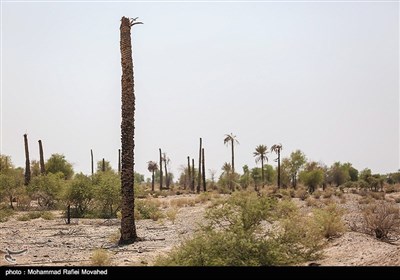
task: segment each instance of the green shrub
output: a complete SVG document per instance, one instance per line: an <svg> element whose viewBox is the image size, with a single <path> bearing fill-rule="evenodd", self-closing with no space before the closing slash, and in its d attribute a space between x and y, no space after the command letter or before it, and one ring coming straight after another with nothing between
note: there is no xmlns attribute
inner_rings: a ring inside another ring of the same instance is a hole
<svg viewBox="0 0 400 280"><path fill-rule="evenodd" d="M295 216L297 213L298 215L298 209L296 205L296 204L291 201L285 200L283 200L277 203L275 210L274 208L275 216L278 219L284 219Z"/></svg>
<svg viewBox="0 0 400 280"><path fill-rule="evenodd" d="M201 228L201 231L195 234L194 238L186 241L180 246L175 248L166 256L157 258L155 265L210 266L250 266L273 265L285 265L298 263L319 257L322 244L322 237L307 219L298 216L283 220L276 230L266 231L260 226L262 221L272 221L278 216L292 216L287 212L296 212L296 210L282 211L277 216L279 204L274 200L266 196L258 196L253 192L235 192L232 196L209 209L206 213L209 223ZM280 209L294 209L293 204L286 200Z"/></svg>
<svg viewBox="0 0 400 280"><path fill-rule="evenodd" d="M326 208L320 209L314 209L313 214L314 212L314 220L320 231L325 238L330 238L339 236L345 231L345 227L342 220L343 210L335 204L329 204Z"/></svg>
<svg viewBox="0 0 400 280"><path fill-rule="evenodd" d="M0 209L0 222L6 222L10 216L11 217L14 213L14 211L12 209L8 208L3 208L5 209Z"/></svg>
<svg viewBox="0 0 400 280"><path fill-rule="evenodd" d="M22 215L17 217L17 220L20 221L28 221L32 219L30 217L29 214L24 214Z"/></svg>
<svg viewBox="0 0 400 280"><path fill-rule="evenodd" d="M156 202L152 200L148 199L137 199L135 202L136 217L139 219L151 219L155 221L162 217L162 214Z"/></svg>
<svg viewBox="0 0 400 280"><path fill-rule="evenodd" d="M41 217L46 220L53 220L55 217L53 213L48 211L43 212L41 213Z"/></svg>

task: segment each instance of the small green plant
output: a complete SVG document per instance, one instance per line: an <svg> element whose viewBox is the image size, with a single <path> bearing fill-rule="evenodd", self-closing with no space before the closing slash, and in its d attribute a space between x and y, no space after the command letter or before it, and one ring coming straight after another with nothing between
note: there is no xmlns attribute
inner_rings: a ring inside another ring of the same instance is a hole
<svg viewBox="0 0 400 280"><path fill-rule="evenodd" d="M6 222L10 216L11 217L14 213L14 211L12 209L8 208L3 208L5 209L0 209L0 222Z"/></svg>
<svg viewBox="0 0 400 280"><path fill-rule="evenodd" d="M46 220L53 220L55 217L53 213L49 211L46 211L41 213L41 217Z"/></svg>
<svg viewBox="0 0 400 280"><path fill-rule="evenodd" d="M39 211L33 211L35 212L30 212L27 214L29 218L28 219L28 220L37 219L41 217L43 212Z"/></svg>
<svg viewBox="0 0 400 280"><path fill-rule="evenodd" d="M17 217L17 220L20 221L29 221L31 219L28 214L24 214L22 215Z"/></svg>
<svg viewBox="0 0 400 280"><path fill-rule="evenodd" d="M342 220L343 210L335 204L331 204L326 207L322 209L314 209L313 214L314 212L314 220L320 231L325 238L331 238L340 236L345 230L344 224Z"/></svg>
<svg viewBox="0 0 400 280"><path fill-rule="evenodd" d="M295 203L291 201L285 200L283 200L277 203L275 210L274 208L275 216L278 219L284 219L292 217L298 214L298 209Z"/></svg>
<svg viewBox="0 0 400 280"><path fill-rule="evenodd" d="M108 252L103 249L95 249L97 250L93 251L91 258L91 264L94 266L107 266L111 264L111 260Z"/></svg>
<svg viewBox="0 0 400 280"><path fill-rule="evenodd" d="M160 204L151 199L137 199L135 205L135 209L137 210L136 215L138 219L151 219L155 221L156 221L163 216L158 206Z"/></svg>

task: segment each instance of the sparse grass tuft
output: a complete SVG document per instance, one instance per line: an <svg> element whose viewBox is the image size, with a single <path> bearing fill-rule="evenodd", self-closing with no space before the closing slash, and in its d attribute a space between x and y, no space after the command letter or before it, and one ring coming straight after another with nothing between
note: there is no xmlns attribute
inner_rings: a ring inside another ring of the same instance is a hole
<svg viewBox="0 0 400 280"><path fill-rule="evenodd" d="M174 207L170 208L166 211L166 216L174 225L176 218L176 216L179 210L178 208Z"/></svg>
<svg viewBox="0 0 400 280"><path fill-rule="evenodd" d="M334 190L331 188L326 188L324 192L322 193L322 197L326 199L329 198L331 198L334 193Z"/></svg>
<svg viewBox="0 0 400 280"><path fill-rule="evenodd" d="M111 264L111 259L108 252L106 250L102 249L95 249L97 250L93 251L91 258L91 264L94 266L107 266Z"/></svg>
<svg viewBox="0 0 400 280"><path fill-rule="evenodd" d="M14 213L14 211L12 209L8 208L3 208L5 209L0 209L0 222L6 222L10 216L11 217Z"/></svg>
<svg viewBox="0 0 400 280"><path fill-rule="evenodd" d="M309 197L309 196L308 192L304 189L303 188L299 188L296 192L295 197L301 199L303 201Z"/></svg>
<svg viewBox="0 0 400 280"><path fill-rule="evenodd" d="M309 197L304 201L306 201L306 205L310 207L315 206L316 204L316 200L314 198L310 197Z"/></svg>
<svg viewBox="0 0 400 280"><path fill-rule="evenodd" d="M143 200L137 199L135 205L135 217L138 219L151 219L155 221L156 221L163 216L159 208L160 202L154 199L141 199Z"/></svg>

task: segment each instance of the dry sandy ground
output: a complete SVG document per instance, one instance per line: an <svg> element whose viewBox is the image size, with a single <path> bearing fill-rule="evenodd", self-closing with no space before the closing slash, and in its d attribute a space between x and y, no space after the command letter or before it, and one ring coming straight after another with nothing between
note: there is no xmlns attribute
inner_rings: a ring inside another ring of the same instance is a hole
<svg viewBox="0 0 400 280"><path fill-rule="evenodd" d="M167 252L184 239L189 237L204 220L203 215L208 203L189 207L180 208L174 224L166 218L158 221L146 220L137 221L138 235L145 240L131 245L119 247L115 245L115 239L120 225L118 220L84 219L74 219L72 225L66 225L64 219L60 217L54 220L45 220L41 218L29 221L17 221L14 216L8 221L0 224L0 250L7 248L14 250L29 248L25 255L15 256L16 266L27 265L43 266L78 265L90 265L93 250L100 248L106 249L111 255L112 265L125 266L135 266L152 265L157 255ZM400 266L400 243L391 244L379 241L368 235L356 232L348 231L340 237L329 241L324 251L324 258L314 262L324 266ZM356 195L346 194L347 202L340 205L348 211L344 219L348 224L358 220ZM311 209L302 201L295 200L305 214ZM11 265L1 256L0 265ZM173 198L158 198L163 201Z"/></svg>

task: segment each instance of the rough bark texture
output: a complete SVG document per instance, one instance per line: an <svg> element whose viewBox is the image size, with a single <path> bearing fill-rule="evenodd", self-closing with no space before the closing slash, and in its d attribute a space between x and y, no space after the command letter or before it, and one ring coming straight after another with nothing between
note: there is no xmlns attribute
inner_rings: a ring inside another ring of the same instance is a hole
<svg viewBox="0 0 400 280"><path fill-rule="evenodd" d="M190 162L190 158L189 156L187 157L188 163L188 178L189 176L188 181L188 185L191 186L191 169Z"/></svg>
<svg viewBox="0 0 400 280"><path fill-rule="evenodd" d="M262 186L263 188L265 184L264 173L264 167L263 169L264 165L264 158L261 154L261 168L262 182Z"/></svg>
<svg viewBox="0 0 400 280"><path fill-rule="evenodd" d="M24 134L24 137L25 153L26 162L25 167L25 181L24 183L26 187L29 183L31 178L30 163L29 154L28 143L27 134Z"/></svg>
<svg viewBox="0 0 400 280"><path fill-rule="evenodd" d="M162 152L160 147L159 149L159 155L160 159L159 157L160 169L159 168L160 172L160 191L162 190L163 186L163 178L162 163Z"/></svg>
<svg viewBox="0 0 400 280"><path fill-rule="evenodd" d="M39 146L40 163L40 171L43 176L45 173L45 167L43 151L42 141L40 140L38 140Z"/></svg>
<svg viewBox="0 0 400 280"><path fill-rule="evenodd" d="M202 138L200 138L199 156L199 162L198 175L197 190L196 190L198 194L200 192L201 180L202 176L201 178L201 161L202 145Z"/></svg>
<svg viewBox="0 0 400 280"><path fill-rule="evenodd" d="M93 156L93 152L91 148L91 172L92 176L94 173L94 169Z"/></svg>
<svg viewBox="0 0 400 280"><path fill-rule="evenodd" d="M134 129L134 118L135 106L134 83L134 78L132 54L131 39L131 19L122 16L120 28L120 47L121 55L122 77L121 79L122 93L121 99L122 103L121 139L122 153L121 184L122 200L121 214L122 212L121 225L121 233L120 244L128 244L137 241L137 236L134 215Z"/></svg>
<svg viewBox="0 0 400 280"><path fill-rule="evenodd" d="M205 157L204 148L202 148L202 175L203 187L203 191L206 192L206 185L205 170Z"/></svg>

